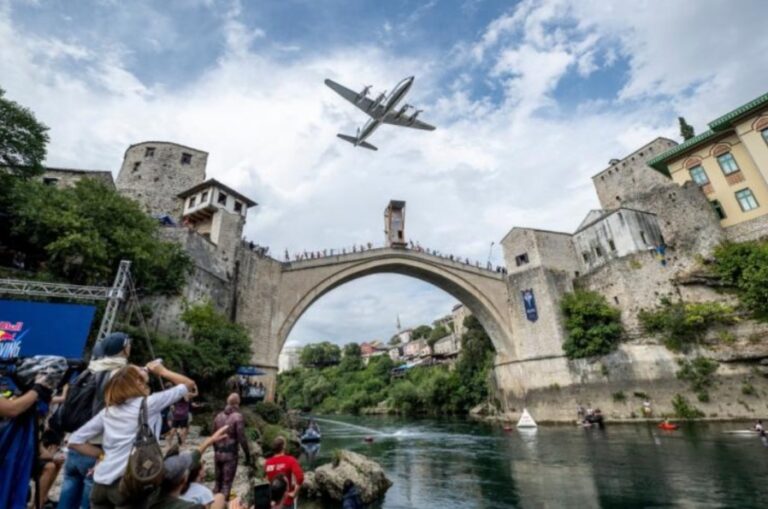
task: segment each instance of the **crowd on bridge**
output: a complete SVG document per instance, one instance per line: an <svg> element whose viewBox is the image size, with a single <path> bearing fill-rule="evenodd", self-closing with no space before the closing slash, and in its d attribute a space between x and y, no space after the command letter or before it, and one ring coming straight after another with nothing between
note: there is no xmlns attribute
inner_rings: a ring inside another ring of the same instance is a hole
<svg viewBox="0 0 768 509"><path fill-rule="evenodd" d="M196 447L189 447L185 440L194 398L199 396L197 384L192 378L168 369L159 358L143 366L131 364L131 339L126 333L116 332L108 335L94 346L90 363L73 368L63 357L37 356L18 361L3 358L16 367L12 370L0 369L0 508L7 509L45 508L74 509L89 508L98 509L129 508L154 509L258 509L235 496L232 490L241 450L247 467L255 467L255 458L245 434L245 420L240 410L240 394L232 392L210 426L211 434ZM292 508L304 476L296 459L285 453L286 439L278 436L270 443L273 455L263 464L271 501L257 507ZM205 464L202 453L213 447L212 459L215 475L213 490L205 485ZM63 471L59 501L48 499L52 486Z"/></svg>
<svg viewBox="0 0 768 509"><path fill-rule="evenodd" d="M340 249L326 249L315 251L309 251L305 250L291 255L288 249L285 249L284 256L285 262L321 259L336 256L370 251L379 247L370 242L358 245L354 243L350 248L344 247ZM469 266L473 266L477 268L503 274L507 274L507 269L502 266L493 266L489 260L484 266L478 261L473 262L467 257L463 257L450 254L445 254L435 249L422 247L420 243L412 240L403 248Z"/></svg>

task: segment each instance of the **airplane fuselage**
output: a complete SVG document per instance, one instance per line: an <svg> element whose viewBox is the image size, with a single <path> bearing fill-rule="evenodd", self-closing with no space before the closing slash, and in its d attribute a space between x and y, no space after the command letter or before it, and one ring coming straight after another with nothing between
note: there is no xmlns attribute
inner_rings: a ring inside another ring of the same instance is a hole
<svg viewBox="0 0 768 509"><path fill-rule="evenodd" d="M358 143L363 141L367 138L383 123L383 119L391 112L409 91L414 81L414 76L411 76L398 83L393 91L383 102L383 109L375 108L378 110L375 115L371 112L372 118L361 128L357 137Z"/></svg>

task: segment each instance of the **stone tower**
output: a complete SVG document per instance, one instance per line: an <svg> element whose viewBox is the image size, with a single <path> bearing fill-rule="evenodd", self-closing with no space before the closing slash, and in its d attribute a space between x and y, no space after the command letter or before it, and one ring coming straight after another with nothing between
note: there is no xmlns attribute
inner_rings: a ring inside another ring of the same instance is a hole
<svg viewBox="0 0 768 509"><path fill-rule="evenodd" d="M177 197L180 193L194 186L204 182L208 153L171 142L148 141L132 145L126 150L121 168L116 181L116 187L120 193L137 201L146 212L154 216L167 214L177 221L181 218L183 202Z"/></svg>

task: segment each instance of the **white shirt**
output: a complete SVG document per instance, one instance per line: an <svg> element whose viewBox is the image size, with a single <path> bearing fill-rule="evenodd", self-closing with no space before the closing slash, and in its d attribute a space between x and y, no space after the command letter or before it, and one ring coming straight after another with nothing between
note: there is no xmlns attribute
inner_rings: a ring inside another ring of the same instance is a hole
<svg viewBox="0 0 768 509"><path fill-rule="evenodd" d="M214 496L212 491L207 486L194 482L189 485L189 489L178 497L183 500L199 504L206 506L214 501Z"/></svg>
<svg viewBox="0 0 768 509"><path fill-rule="evenodd" d="M103 409L95 416L69 437L69 444L83 444L93 437L103 434L103 441L104 459L96 465L94 473L94 481L100 484L108 485L120 478L124 474L127 463L138 429L138 417L142 398L138 397L129 400L122 405L107 407ZM186 385L180 384L170 389L150 395L147 399L147 411L150 428L155 429L155 425L161 420L161 411L185 396L188 391Z"/></svg>

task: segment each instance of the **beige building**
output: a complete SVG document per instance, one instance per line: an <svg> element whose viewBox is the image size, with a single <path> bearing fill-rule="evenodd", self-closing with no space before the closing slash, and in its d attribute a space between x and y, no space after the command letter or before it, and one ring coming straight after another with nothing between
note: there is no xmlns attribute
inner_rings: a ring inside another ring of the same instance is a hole
<svg viewBox="0 0 768 509"><path fill-rule="evenodd" d="M764 223L762 218L768 211L768 92L709 123L710 129L668 150L648 161L650 166L680 184L690 181L695 182L707 197L718 216L723 227L727 228L749 222Z"/></svg>

